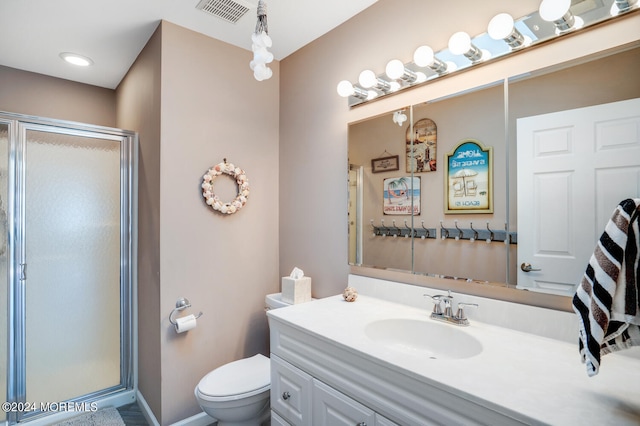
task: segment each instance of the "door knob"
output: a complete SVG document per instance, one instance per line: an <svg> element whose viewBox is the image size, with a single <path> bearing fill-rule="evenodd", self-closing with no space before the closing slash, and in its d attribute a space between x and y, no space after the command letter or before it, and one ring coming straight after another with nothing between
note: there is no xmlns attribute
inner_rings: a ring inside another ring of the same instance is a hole
<svg viewBox="0 0 640 426"><path fill-rule="evenodd" d="M532 265L526 262L523 262L520 267L523 272L541 271L541 269L536 269L532 267Z"/></svg>

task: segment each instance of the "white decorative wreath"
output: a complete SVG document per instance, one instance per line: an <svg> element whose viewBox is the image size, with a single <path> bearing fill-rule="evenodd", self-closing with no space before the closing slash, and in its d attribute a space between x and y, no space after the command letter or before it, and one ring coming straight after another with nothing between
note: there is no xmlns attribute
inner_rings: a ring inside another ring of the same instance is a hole
<svg viewBox="0 0 640 426"><path fill-rule="evenodd" d="M234 213L243 207L246 203L249 192L249 183L245 172L231 163L227 163L226 157L223 162L219 163L208 170L203 177L203 182L201 186L203 191L203 195L207 204L217 211L224 214L230 214ZM230 202L222 202L219 198L213 191L213 179L222 174L227 174L235 179L238 186L238 192L236 198Z"/></svg>

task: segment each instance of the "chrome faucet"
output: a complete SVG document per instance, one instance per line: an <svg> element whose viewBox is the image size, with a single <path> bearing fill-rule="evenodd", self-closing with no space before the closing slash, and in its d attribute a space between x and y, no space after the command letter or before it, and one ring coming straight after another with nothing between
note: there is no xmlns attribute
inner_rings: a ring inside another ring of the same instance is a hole
<svg viewBox="0 0 640 426"><path fill-rule="evenodd" d="M433 310L430 316L431 319L452 323L461 326L468 326L469 322L464 311L464 307L478 307L478 304L474 303L468 303L462 302L458 303L458 307L454 316L452 309L453 298L449 289L447 295L441 294L433 295L425 294L423 295L430 298L433 300L434 304ZM444 303L444 309L443 311L441 304Z"/></svg>

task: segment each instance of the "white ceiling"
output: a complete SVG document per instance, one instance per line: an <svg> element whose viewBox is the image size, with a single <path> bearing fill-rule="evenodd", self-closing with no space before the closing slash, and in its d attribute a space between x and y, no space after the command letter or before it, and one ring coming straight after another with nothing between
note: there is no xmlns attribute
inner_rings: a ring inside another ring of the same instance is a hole
<svg viewBox="0 0 640 426"><path fill-rule="evenodd" d="M234 25L197 9L198 0L0 0L0 65L112 89L117 86L162 19L251 51L251 35L255 28L257 17L255 6ZM371 5L378 0L266 0L269 34L274 41L271 50L279 61L334 28ZM90 57L95 63L89 67L74 67L59 59L60 52L74 52ZM258 0L237 0L257 6Z"/></svg>

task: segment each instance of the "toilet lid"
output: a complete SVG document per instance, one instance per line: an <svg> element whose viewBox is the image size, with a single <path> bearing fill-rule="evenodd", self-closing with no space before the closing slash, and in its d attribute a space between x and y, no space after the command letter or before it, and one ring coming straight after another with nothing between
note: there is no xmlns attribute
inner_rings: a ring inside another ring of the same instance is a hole
<svg viewBox="0 0 640 426"><path fill-rule="evenodd" d="M251 393L255 391L261 391L270 386L270 359L260 354L255 355L255 356L231 362L220 367L207 374L198 384L198 391L203 395L210 397L227 397L235 395Z"/></svg>

